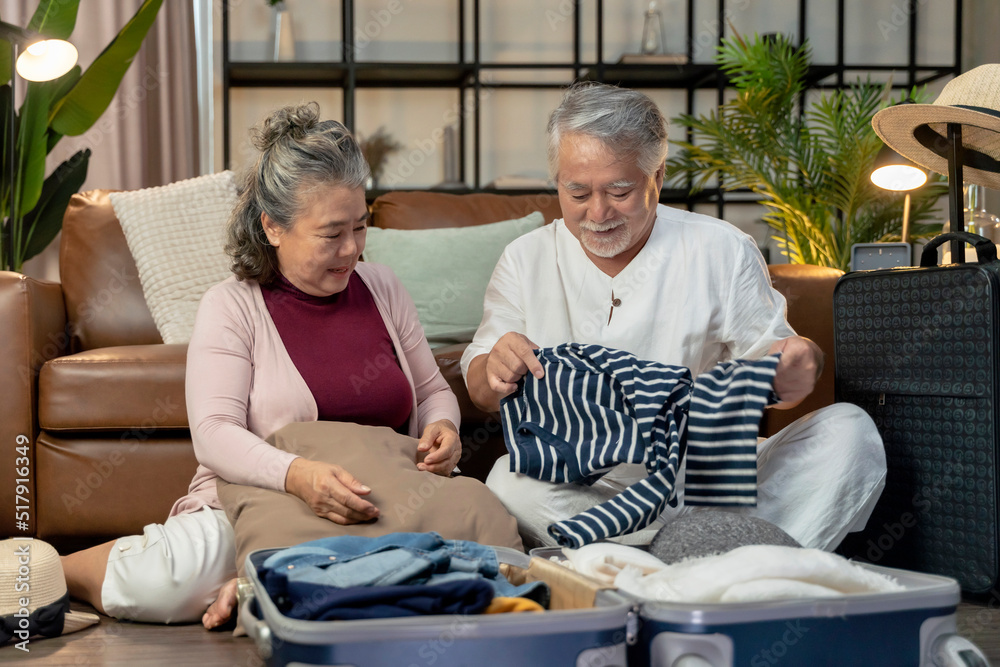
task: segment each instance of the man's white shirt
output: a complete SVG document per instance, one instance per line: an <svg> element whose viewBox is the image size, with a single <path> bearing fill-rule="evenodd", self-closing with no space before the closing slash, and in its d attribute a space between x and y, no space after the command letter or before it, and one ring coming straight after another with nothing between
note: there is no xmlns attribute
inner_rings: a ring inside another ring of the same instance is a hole
<svg viewBox="0 0 1000 667"><path fill-rule="evenodd" d="M762 357L774 341L795 335L785 318L785 298L771 287L766 265L752 238L728 223L715 218L659 205L655 224L642 250L618 275L612 278L595 266L561 219L523 236L509 244L495 268L485 296L483 321L461 360L463 375L474 357L488 353L501 336L510 331L522 333L542 348L569 342L590 343L627 351L640 358L689 367L697 375L722 360Z"/></svg>

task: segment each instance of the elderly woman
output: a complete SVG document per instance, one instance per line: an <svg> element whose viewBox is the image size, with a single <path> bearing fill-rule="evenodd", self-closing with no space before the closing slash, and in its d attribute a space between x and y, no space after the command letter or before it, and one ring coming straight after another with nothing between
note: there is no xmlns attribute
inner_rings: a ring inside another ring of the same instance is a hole
<svg viewBox="0 0 1000 667"><path fill-rule="evenodd" d="M230 617L235 600L235 556L233 532L217 495L216 479L290 493L302 499L317 515L343 525L376 519L380 509L364 498L371 490L341 466L306 460L272 446L263 439L289 423L322 420L386 426L419 439L418 451L427 453L417 468L448 476L460 458L459 408L430 351L409 295L387 267L358 262L365 245L367 212L363 186L370 172L355 140L340 122L319 120L316 103L277 110L257 128L253 139L261 154L247 174L230 221L228 246L234 276L209 290L201 301L188 351L186 385L187 410L199 466L187 495L176 502L165 524L147 525L142 536L127 537L63 558L70 593L112 617L167 623L200 620L210 628ZM360 393L356 382L374 362L381 372Z"/></svg>

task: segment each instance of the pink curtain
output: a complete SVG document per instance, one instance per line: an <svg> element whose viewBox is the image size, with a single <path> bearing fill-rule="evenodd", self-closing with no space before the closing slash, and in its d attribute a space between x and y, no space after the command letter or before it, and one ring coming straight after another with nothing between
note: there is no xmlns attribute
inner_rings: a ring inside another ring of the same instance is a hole
<svg viewBox="0 0 1000 667"><path fill-rule="evenodd" d="M160 185L196 176L198 172L198 127L193 3L189 1L166 0L109 108L88 132L78 137L64 137L48 156L48 172L78 150L89 147L92 151L87 178L82 188L135 189ZM100 53L141 6L141 0L82 0L76 25L70 40L79 50L79 64L85 69ZM58 281L58 239L46 251L25 265L25 274ZM37 0L0 0L0 16L6 22L26 26L37 5Z"/></svg>

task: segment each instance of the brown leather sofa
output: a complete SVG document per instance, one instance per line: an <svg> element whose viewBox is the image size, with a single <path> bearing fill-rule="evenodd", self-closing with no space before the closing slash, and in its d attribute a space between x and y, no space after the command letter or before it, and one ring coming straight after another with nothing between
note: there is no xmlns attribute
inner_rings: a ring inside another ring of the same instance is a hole
<svg viewBox="0 0 1000 667"><path fill-rule="evenodd" d="M173 502L185 493L196 466L189 433L184 398L185 345L163 345L144 300L134 262L105 190L74 195L65 217L60 252L61 285L0 271L0 380L4 387L0 414L0 504L0 536L37 536L71 548L138 531L148 522L163 521ZM385 194L373 201L371 223L378 227L408 229L482 224L521 216L541 209L547 221L559 216L559 203L553 194L514 196L486 194L458 195L418 192ZM773 283L788 298L790 323L802 334L813 338L830 355L832 348L832 289L841 272L820 267L771 265ZM462 411L463 471L482 480L504 447L496 418L477 409L468 398L458 367L463 345L436 349L439 366L458 396ZM804 412L833 402L832 367L821 379L819 389L798 409L784 413L771 412L763 429L770 434Z"/></svg>

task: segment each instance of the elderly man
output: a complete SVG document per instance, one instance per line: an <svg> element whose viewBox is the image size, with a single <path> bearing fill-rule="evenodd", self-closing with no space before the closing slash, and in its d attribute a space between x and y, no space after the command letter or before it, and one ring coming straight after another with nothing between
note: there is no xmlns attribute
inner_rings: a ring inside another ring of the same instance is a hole
<svg viewBox="0 0 1000 667"><path fill-rule="evenodd" d="M543 374L533 349L571 342L596 344L629 352L642 359L683 366L701 374L722 360L758 358L770 352L782 352L773 386L783 408L793 407L811 392L823 365L822 353L812 341L795 335L785 319L785 299L771 287L766 266L752 238L722 220L658 205L667 151L666 121L654 103L642 93L605 85L571 86L548 123L548 157L564 217L509 244L497 265L486 294L483 320L461 363L472 400L484 410L495 411L526 373ZM758 446L758 506L738 509L776 524L805 546L833 550L848 532L862 529L884 486L886 466L881 440L871 419L856 406L838 403L806 416ZM593 485L540 481L510 471L509 455L496 462L487 483L517 519L526 546L555 544L547 526L600 504L648 474L642 465L620 464ZM663 523L686 511L681 481L678 507L665 510L649 528L618 539L631 544L646 543Z"/></svg>

